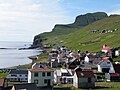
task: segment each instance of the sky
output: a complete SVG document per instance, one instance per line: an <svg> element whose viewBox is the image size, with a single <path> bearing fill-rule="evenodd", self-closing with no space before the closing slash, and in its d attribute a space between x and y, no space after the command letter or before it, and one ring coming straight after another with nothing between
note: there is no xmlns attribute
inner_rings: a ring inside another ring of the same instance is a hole
<svg viewBox="0 0 120 90"><path fill-rule="evenodd" d="M34 36L40 33L47 32L51 31L54 27L55 24L67 24L72 23L75 21L75 17L82 14L97 12L105 12L109 14L107 15L114 14L120 14L120 0L0 0L0 41L25 41L32 42Z"/></svg>

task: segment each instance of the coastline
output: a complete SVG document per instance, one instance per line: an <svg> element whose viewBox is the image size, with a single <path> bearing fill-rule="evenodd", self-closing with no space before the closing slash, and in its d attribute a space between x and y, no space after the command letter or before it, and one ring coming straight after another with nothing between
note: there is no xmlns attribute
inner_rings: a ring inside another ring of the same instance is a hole
<svg viewBox="0 0 120 90"><path fill-rule="evenodd" d="M3 41L5 42L0 42L0 69L3 68L9 68L17 66L26 65L31 63L32 62L30 58L29 57L34 56L38 55L37 56L43 52L43 50L39 49L34 49L28 48L32 45L31 44L30 42L12 42L8 41L10 42Z"/></svg>

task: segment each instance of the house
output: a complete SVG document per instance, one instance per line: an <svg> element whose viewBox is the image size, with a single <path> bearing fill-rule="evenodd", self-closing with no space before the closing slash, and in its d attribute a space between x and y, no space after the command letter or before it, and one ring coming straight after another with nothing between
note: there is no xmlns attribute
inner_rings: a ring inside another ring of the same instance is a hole
<svg viewBox="0 0 120 90"><path fill-rule="evenodd" d="M66 54L62 53L60 53L60 55L59 53L57 57L58 63L65 62L66 62L67 59Z"/></svg>
<svg viewBox="0 0 120 90"><path fill-rule="evenodd" d="M106 72L105 77L107 81L113 81L111 82L116 81L114 82L119 81L120 81L120 64L113 64L113 65L110 69L109 73L107 73Z"/></svg>
<svg viewBox="0 0 120 90"><path fill-rule="evenodd" d="M62 69L57 69L54 73L54 83L57 84L73 84L73 72L69 69L64 69L60 68Z"/></svg>
<svg viewBox="0 0 120 90"><path fill-rule="evenodd" d="M103 72L108 73L112 65L112 64L109 60L108 61L109 57L105 57L105 59L104 57L102 61L98 63L98 70L99 72Z"/></svg>
<svg viewBox="0 0 120 90"><path fill-rule="evenodd" d="M118 73L106 73L105 75L106 81L116 81L114 82L119 81L120 81L120 78Z"/></svg>
<svg viewBox="0 0 120 90"><path fill-rule="evenodd" d="M79 66L81 62L80 61L79 59L74 58L72 59L73 61L67 64L69 65L67 66L69 70L70 69L74 69L78 66Z"/></svg>
<svg viewBox="0 0 120 90"><path fill-rule="evenodd" d="M115 50L115 56L120 56L120 50Z"/></svg>
<svg viewBox="0 0 120 90"><path fill-rule="evenodd" d="M4 79L0 79L0 90L4 90L4 82L5 80Z"/></svg>
<svg viewBox="0 0 120 90"><path fill-rule="evenodd" d="M9 75L6 76L8 77L6 77L9 81L14 82L27 82L28 80L28 73L27 69L18 69L14 70L14 69L10 71Z"/></svg>
<svg viewBox="0 0 120 90"><path fill-rule="evenodd" d="M85 71L77 70L74 75L73 78L74 76L73 81L73 86L77 88L86 88L86 89L90 88L94 88L95 86L95 77L93 73L93 71L91 71L83 70Z"/></svg>
<svg viewBox="0 0 120 90"><path fill-rule="evenodd" d="M102 48L102 52L107 53L110 49L110 47L106 44L104 44Z"/></svg>
<svg viewBox="0 0 120 90"><path fill-rule="evenodd" d="M51 58L49 61L50 66L53 68L57 68L59 66L58 59L54 58Z"/></svg>
<svg viewBox="0 0 120 90"><path fill-rule="evenodd" d="M90 55L86 55L85 60L84 58L85 63L94 64L98 64L101 60L102 62L102 58L92 54L88 54Z"/></svg>
<svg viewBox="0 0 120 90"><path fill-rule="evenodd" d="M53 50L49 53L49 58L57 58L59 52L55 49L51 49Z"/></svg>
<svg viewBox="0 0 120 90"><path fill-rule="evenodd" d="M42 67L48 66L48 63L44 62L40 62L38 63L34 63L32 66L32 68L37 67L44 66Z"/></svg>
<svg viewBox="0 0 120 90"><path fill-rule="evenodd" d="M14 84L11 90L38 90L36 84L32 83L28 83L24 84Z"/></svg>
<svg viewBox="0 0 120 90"><path fill-rule="evenodd" d="M28 69L28 83L34 83L38 86L36 87L44 87L49 86L53 86L54 74L54 70L46 66L47 67L43 67L41 64L39 67L35 67Z"/></svg>

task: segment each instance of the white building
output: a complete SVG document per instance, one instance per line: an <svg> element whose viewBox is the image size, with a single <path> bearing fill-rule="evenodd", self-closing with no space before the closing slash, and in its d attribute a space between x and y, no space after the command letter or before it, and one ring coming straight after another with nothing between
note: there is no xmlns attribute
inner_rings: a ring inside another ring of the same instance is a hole
<svg viewBox="0 0 120 90"><path fill-rule="evenodd" d="M116 50L115 52L115 56L120 56L120 50Z"/></svg>
<svg viewBox="0 0 120 90"><path fill-rule="evenodd" d="M74 76L73 81L73 86L77 88L82 88L87 89L96 87L95 86L95 77L93 73L93 71L86 71L88 70L83 71L85 70L81 71L77 70L74 74L73 78Z"/></svg>
<svg viewBox="0 0 120 90"><path fill-rule="evenodd" d="M26 70L21 70L17 69L19 70L11 70L9 74L9 76L8 74L6 78L10 81L17 82L27 82L28 80L28 71Z"/></svg>
<svg viewBox="0 0 120 90"><path fill-rule="evenodd" d="M54 70L50 68L46 67L39 66L41 67L34 67L30 69L28 69L28 83L36 83L37 87L44 87L49 86L53 86L54 74Z"/></svg>
<svg viewBox="0 0 120 90"><path fill-rule="evenodd" d="M69 69L64 69L60 68L62 69L57 69L54 73L54 83L57 84L62 84L60 83L65 84L72 84L73 82L73 74L71 70Z"/></svg>

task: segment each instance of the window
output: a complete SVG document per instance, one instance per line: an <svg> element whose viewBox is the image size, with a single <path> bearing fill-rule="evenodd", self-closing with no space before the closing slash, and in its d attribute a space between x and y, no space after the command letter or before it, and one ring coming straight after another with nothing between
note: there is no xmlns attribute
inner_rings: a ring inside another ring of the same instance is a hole
<svg viewBox="0 0 120 90"><path fill-rule="evenodd" d="M34 80L34 83L37 84L38 84L38 80Z"/></svg>
<svg viewBox="0 0 120 90"><path fill-rule="evenodd" d="M15 76L16 77L18 75L12 74L11 75L11 76Z"/></svg>
<svg viewBox="0 0 120 90"><path fill-rule="evenodd" d="M47 79L45 79L44 81L45 85L47 83Z"/></svg>
<svg viewBox="0 0 120 90"><path fill-rule="evenodd" d="M60 81L62 81L62 78L60 78Z"/></svg>
<svg viewBox="0 0 120 90"><path fill-rule="evenodd" d="M42 76L45 76L45 72L44 73L43 71Z"/></svg>
<svg viewBox="0 0 120 90"><path fill-rule="evenodd" d="M88 83L91 83L91 78L88 78Z"/></svg>
<svg viewBox="0 0 120 90"><path fill-rule="evenodd" d="M51 76L51 72L47 72L47 76Z"/></svg>
<svg viewBox="0 0 120 90"><path fill-rule="evenodd" d="M35 72L34 75L34 77L38 77L38 72Z"/></svg>

